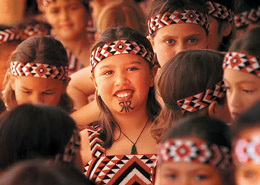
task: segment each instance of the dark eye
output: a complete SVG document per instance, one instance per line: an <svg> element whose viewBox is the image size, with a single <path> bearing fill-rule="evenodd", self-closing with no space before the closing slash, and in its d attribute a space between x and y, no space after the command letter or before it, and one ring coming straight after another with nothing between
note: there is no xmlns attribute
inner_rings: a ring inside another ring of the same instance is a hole
<svg viewBox="0 0 260 185"><path fill-rule="evenodd" d="M29 91L21 91L25 94L31 94L33 92Z"/></svg>
<svg viewBox="0 0 260 185"><path fill-rule="evenodd" d="M52 9L51 8L50 13L55 14L56 14L60 11L59 10L55 8L56 9Z"/></svg>
<svg viewBox="0 0 260 185"><path fill-rule="evenodd" d="M177 177L177 175L175 174L167 174L166 177L168 179L176 179Z"/></svg>
<svg viewBox="0 0 260 185"><path fill-rule="evenodd" d="M55 93L52 92L43 92L44 95L51 95Z"/></svg>
<svg viewBox="0 0 260 185"><path fill-rule="evenodd" d="M242 89L244 90L242 91L248 94L254 93L253 92L253 90L246 89Z"/></svg>
<svg viewBox="0 0 260 185"><path fill-rule="evenodd" d="M197 180L203 180L208 178L208 176L206 175L198 174L200 175L196 175L195 178Z"/></svg>
<svg viewBox="0 0 260 185"><path fill-rule="evenodd" d="M198 43L198 39L196 38L191 38L187 40L187 43L190 44L197 44Z"/></svg>
<svg viewBox="0 0 260 185"><path fill-rule="evenodd" d="M126 70L130 71L134 71L139 69L136 67L130 67Z"/></svg>
<svg viewBox="0 0 260 185"><path fill-rule="evenodd" d="M108 75L113 74L113 71L107 71L103 74Z"/></svg>
<svg viewBox="0 0 260 185"><path fill-rule="evenodd" d="M168 39L167 41L166 39L166 43L170 45L175 44L175 40L171 39Z"/></svg>
<svg viewBox="0 0 260 185"><path fill-rule="evenodd" d="M253 179L257 178L257 173L256 172L251 170L248 170L244 172L243 176L248 179Z"/></svg>

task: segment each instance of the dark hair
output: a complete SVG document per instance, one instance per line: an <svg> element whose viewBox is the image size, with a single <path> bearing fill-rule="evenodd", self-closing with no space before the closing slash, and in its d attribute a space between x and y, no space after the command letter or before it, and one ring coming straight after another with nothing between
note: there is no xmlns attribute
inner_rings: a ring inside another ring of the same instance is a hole
<svg viewBox="0 0 260 185"><path fill-rule="evenodd" d="M2 99L0 97L0 116L4 111L5 113L6 108L4 103Z"/></svg>
<svg viewBox="0 0 260 185"><path fill-rule="evenodd" d="M11 61L18 61L22 63L33 62L54 65L57 67L64 66L68 66L68 59L66 51L62 44L57 40L51 37L47 36L36 36L27 39L21 43L11 55L9 61L9 65ZM9 108L12 108L18 105L16 101L14 92L11 87L10 82L7 76L4 83L5 88L3 92L3 99ZM61 96L61 97L59 102L57 106L67 111L67 112L71 112L73 107L72 101L66 93ZM64 81L65 86L66 81Z"/></svg>
<svg viewBox="0 0 260 185"><path fill-rule="evenodd" d="M243 130L249 128L259 127L260 129L260 102L257 102L256 104L249 109L238 118L236 122L235 127L233 130L232 135L234 138Z"/></svg>
<svg viewBox="0 0 260 185"><path fill-rule="evenodd" d="M41 185L94 185L94 183L90 182L82 173L75 169L71 167L67 166L61 166L52 164L47 161L43 160L29 160L27 161L20 162L14 165L9 169L6 172L0 179L0 185L36 185L34 184Z"/></svg>
<svg viewBox="0 0 260 185"><path fill-rule="evenodd" d="M205 1L201 0L155 0L151 2L148 8L148 20L149 20L154 16L158 15L159 14L163 14L167 12L173 12L177 10L196 10L204 14L207 14L207 5L203 3ZM150 36L154 37L157 32L155 32ZM208 32L206 29L206 34L208 34Z"/></svg>
<svg viewBox="0 0 260 185"><path fill-rule="evenodd" d="M260 58L260 27L257 27L252 29L240 37L235 40L231 45L229 49L229 51L241 51L246 53L250 55L256 56L256 57Z"/></svg>
<svg viewBox="0 0 260 185"><path fill-rule="evenodd" d="M205 91L213 87L222 80L223 73L222 66L222 62L224 58L224 54L215 51L207 50L185 50L172 57L161 69L157 77L157 82L159 91L164 103L173 106L172 108L165 106L163 107L161 112L154 122L152 129L152 133L155 138L159 140L162 134L176 121L184 117L192 115L207 115L207 109L206 107L200 110L193 112L186 112L182 114L180 109L177 104L177 101Z"/></svg>
<svg viewBox="0 0 260 185"><path fill-rule="evenodd" d="M61 110L55 106L39 105L24 104L14 108L14 109L3 114L0 119L0 169L2 170L16 162L27 159L39 158L43 158L54 159L57 154L63 154L65 145L66 145L72 136L73 130L76 129L76 124L69 115Z"/></svg>
<svg viewBox="0 0 260 185"><path fill-rule="evenodd" d="M153 50L151 45L149 41L145 36L129 27L118 27L116 28L110 28L103 32L103 33L96 42L93 47L92 52L95 48L104 46L106 43L115 41L120 39L124 39L128 40L135 41L142 44L148 50L153 54ZM104 147L109 148L112 144L113 140L112 135L115 128L117 124L112 115L108 107L106 106L101 97L96 94L96 99L99 106L101 110L100 122L102 129L100 137L101 137L104 142ZM148 94L147 104L147 108L146 112L148 116L149 119L153 121L160 111L160 106L155 97L155 91L154 87L150 87ZM153 66L150 62L146 61L149 65L151 71L152 70ZM93 77L94 75L95 69L94 71L93 69Z"/></svg>

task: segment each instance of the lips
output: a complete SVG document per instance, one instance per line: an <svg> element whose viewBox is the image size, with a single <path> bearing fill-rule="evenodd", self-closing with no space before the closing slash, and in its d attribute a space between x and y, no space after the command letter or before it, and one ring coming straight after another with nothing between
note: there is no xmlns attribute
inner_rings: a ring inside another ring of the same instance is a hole
<svg viewBox="0 0 260 185"><path fill-rule="evenodd" d="M114 96L120 101L128 101L132 98L134 91L129 89L125 89L127 90L120 90L115 92Z"/></svg>

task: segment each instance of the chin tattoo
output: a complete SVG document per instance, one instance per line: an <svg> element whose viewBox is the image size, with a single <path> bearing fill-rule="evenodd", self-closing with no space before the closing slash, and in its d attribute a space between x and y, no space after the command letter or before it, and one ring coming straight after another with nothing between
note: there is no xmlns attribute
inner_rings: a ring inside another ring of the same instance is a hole
<svg viewBox="0 0 260 185"><path fill-rule="evenodd" d="M131 107L131 103L133 103L131 101L127 101L125 102L120 102L119 105L123 108L119 111L121 112L125 112L128 113L129 111L134 109L134 107Z"/></svg>

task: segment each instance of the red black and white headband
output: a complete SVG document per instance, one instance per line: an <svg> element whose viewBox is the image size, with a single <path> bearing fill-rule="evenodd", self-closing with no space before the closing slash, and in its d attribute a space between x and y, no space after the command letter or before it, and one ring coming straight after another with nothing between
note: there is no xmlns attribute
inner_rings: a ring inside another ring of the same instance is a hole
<svg viewBox="0 0 260 185"><path fill-rule="evenodd" d="M223 69L232 69L240 71L245 72L256 75L256 76L260 77L260 59L254 56L250 55L240 52L227 52L224 59L223 64Z"/></svg>
<svg viewBox="0 0 260 185"><path fill-rule="evenodd" d="M229 21L230 22L232 22L233 16L232 10L227 8L227 7L221 4L215 2L209 1L207 1L206 4L207 4L209 9L208 10L208 14L217 18Z"/></svg>
<svg viewBox="0 0 260 185"><path fill-rule="evenodd" d="M29 25L24 28L20 28L20 33L19 33L22 40L24 40L30 37L35 36L43 36L50 35L48 28L47 28L44 26L40 24L37 24L33 25Z"/></svg>
<svg viewBox="0 0 260 185"><path fill-rule="evenodd" d="M154 63L153 57L153 53L144 47L142 44L135 41L125 40L118 40L113 42L107 43L102 47L98 47L94 50L92 51L90 61L91 66L91 70L92 72L96 65L104 59L108 57L120 54L132 54L141 56L153 65Z"/></svg>
<svg viewBox="0 0 260 185"><path fill-rule="evenodd" d="M80 136L77 129L74 129L72 133L72 135L69 141L66 145L64 149L64 153L61 154L57 154L55 158L55 163L63 162L67 162L68 163L72 161L76 158L75 157L79 151L80 149Z"/></svg>
<svg viewBox="0 0 260 185"><path fill-rule="evenodd" d="M220 146L213 144L208 144L200 140L190 139L186 138L184 139L171 139L159 144L158 151L158 159L157 163L160 164L164 162L198 162L221 168L226 168L230 166L231 164L231 152L229 148L228 147Z"/></svg>
<svg viewBox="0 0 260 185"><path fill-rule="evenodd" d="M194 112L204 108L208 106L214 101L223 98L225 95L224 81L220 81L212 88L205 91L189 97L178 100L177 99L177 104L180 109L181 109L181 113L183 114L186 112ZM167 107L175 109L176 107L176 106L165 104Z"/></svg>
<svg viewBox="0 0 260 185"><path fill-rule="evenodd" d="M15 76L24 76L33 77L48 78L53 79L64 80L67 78L68 74L68 66L61 66L57 67L54 65L45 64L39 63L35 63L31 62L27 63L23 63L16 61L11 61L10 66L10 70L12 75Z"/></svg>
<svg viewBox="0 0 260 185"><path fill-rule="evenodd" d="M20 36L17 30L15 29L3 29L5 30L1 30L0 33L0 44L2 44L2 43L14 40L19 40L20 38Z"/></svg>
<svg viewBox="0 0 260 185"><path fill-rule="evenodd" d="M259 5L257 9L252 9L248 11L243 12L239 14L236 14L234 17L234 24L236 28L241 28L249 25L250 24L254 24L260 21L260 7Z"/></svg>
<svg viewBox="0 0 260 185"><path fill-rule="evenodd" d="M258 137L255 137L251 138L242 138L238 139L234 142L233 153L233 157L235 161L242 163L246 163L250 162L255 163L260 163L260 138Z"/></svg>
<svg viewBox="0 0 260 185"><path fill-rule="evenodd" d="M151 35L159 29L172 24L176 24L191 23L200 25L208 31L209 23L209 19L208 14L204 14L198 11L194 10L176 10L173 12L168 12L154 16L148 22L148 26L149 34Z"/></svg>

